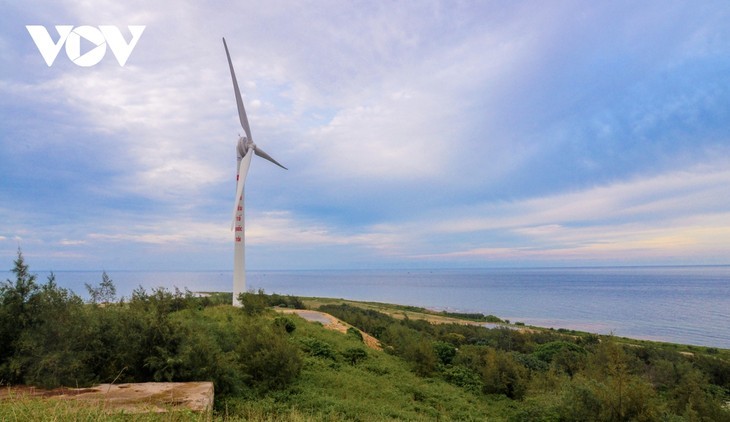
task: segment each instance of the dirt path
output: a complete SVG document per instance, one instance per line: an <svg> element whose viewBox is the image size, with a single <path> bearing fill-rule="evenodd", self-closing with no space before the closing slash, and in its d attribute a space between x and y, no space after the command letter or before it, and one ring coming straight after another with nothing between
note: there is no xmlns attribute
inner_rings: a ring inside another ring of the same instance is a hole
<svg viewBox="0 0 730 422"><path fill-rule="evenodd" d="M364 343L370 348L376 350L383 350L378 340L369 334L364 332L329 314L319 311L282 308L275 308L276 311L288 314L295 314L310 322L319 322L327 329L338 331L345 334L350 327L357 329L362 335Z"/></svg>

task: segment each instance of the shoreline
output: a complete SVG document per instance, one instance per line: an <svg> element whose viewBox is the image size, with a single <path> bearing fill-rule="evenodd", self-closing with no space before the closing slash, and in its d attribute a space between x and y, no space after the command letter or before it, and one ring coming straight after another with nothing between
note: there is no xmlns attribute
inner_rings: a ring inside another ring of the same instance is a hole
<svg viewBox="0 0 730 422"><path fill-rule="evenodd" d="M298 296L309 310L315 310L325 304L345 304L371 310L378 311L397 319L406 319L424 320L434 324L460 324L480 326L487 328L497 328L514 329L527 332L552 331L570 335L587 336L610 337L622 343L636 345L642 345L655 344L673 348L683 353L693 353L698 350L711 351L722 351L730 353L730 348L666 341L659 339L652 339L621 336L574 329L547 327L529 324L518 321L513 322L493 323L462 318L458 318L442 315L444 311L407 305L403 305L380 302L360 301L341 298L311 297Z"/></svg>

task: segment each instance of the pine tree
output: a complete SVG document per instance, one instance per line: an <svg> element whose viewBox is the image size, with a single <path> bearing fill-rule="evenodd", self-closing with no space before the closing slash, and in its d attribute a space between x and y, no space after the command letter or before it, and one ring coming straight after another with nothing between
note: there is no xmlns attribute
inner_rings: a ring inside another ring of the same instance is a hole
<svg viewBox="0 0 730 422"><path fill-rule="evenodd" d="M102 280L98 287L94 287L87 283L84 284L89 294L91 303L95 304L102 303L108 303L116 301L116 289L112 279L108 275L104 270L102 276Z"/></svg>
<svg viewBox="0 0 730 422"><path fill-rule="evenodd" d="M38 298L39 286L35 283L36 275L30 274L29 267L25 262L20 248L19 247L12 271L16 277L15 281L7 280L0 287L0 340L0 379L16 381L19 376L18 371L10 368L7 360L14 355L18 341L23 331L27 329L33 324L36 317L35 306Z"/></svg>
<svg viewBox="0 0 730 422"><path fill-rule="evenodd" d="M37 292L39 288L36 282L36 275L29 272L29 267L25 262L20 248L18 247L17 258L14 262L14 267L12 271L16 276L15 283L9 280L2 286L0 294L3 306L9 313L15 317L15 322L21 329L26 327L30 324L32 317L31 303L32 299Z"/></svg>

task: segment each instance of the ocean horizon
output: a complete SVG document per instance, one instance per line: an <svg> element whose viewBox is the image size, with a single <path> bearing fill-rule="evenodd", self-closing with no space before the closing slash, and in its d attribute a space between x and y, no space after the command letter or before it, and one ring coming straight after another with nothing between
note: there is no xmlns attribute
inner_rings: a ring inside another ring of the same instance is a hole
<svg viewBox="0 0 730 422"><path fill-rule="evenodd" d="M247 289L252 290L262 289L269 293L338 298L419 306L431 309L490 314L515 322L556 329L562 328L642 339L730 349L730 265L700 266L587 267L531 268L336 270L263 270L247 272ZM134 289L140 286L149 291L157 287L196 291L231 291L232 271L143 271L107 270L108 274L116 284L118 297L129 297ZM57 284L87 298L85 283L96 285L101 281L102 271L54 271ZM50 271L33 271L44 284ZM8 271L3 279L14 280L13 274Z"/></svg>

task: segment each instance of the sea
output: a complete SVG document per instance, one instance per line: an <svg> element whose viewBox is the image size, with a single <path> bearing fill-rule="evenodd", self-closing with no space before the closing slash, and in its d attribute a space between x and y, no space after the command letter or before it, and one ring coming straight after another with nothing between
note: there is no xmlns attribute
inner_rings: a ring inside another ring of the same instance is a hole
<svg viewBox="0 0 730 422"><path fill-rule="evenodd" d="M491 314L507 320L541 327L570 329L617 336L730 349L730 266L671 266L660 267L531 268L400 270L316 270L247 271L247 286L249 290L263 289L267 293L339 298L419 306L435 310ZM194 291L231 291L232 271L106 271L117 287L118 296L130 297L132 290L140 286L149 291L156 287ZM54 273L58 284L84 297L88 294L84 284L97 285L101 280L101 271L59 271ZM38 282L44 282L48 274L38 272ZM12 280L14 275L8 271L6 278Z"/></svg>

